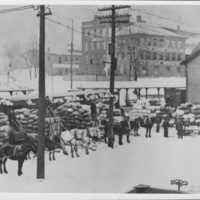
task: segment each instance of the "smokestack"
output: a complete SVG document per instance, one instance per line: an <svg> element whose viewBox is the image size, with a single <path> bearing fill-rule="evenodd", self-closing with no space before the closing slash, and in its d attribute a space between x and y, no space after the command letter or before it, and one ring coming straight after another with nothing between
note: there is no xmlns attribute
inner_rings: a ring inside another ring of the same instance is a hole
<svg viewBox="0 0 200 200"><path fill-rule="evenodd" d="M142 22L142 18L139 14L137 17L137 22Z"/></svg>
<svg viewBox="0 0 200 200"><path fill-rule="evenodd" d="M177 29L179 32L180 28L180 25L177 25Z"/></svg>

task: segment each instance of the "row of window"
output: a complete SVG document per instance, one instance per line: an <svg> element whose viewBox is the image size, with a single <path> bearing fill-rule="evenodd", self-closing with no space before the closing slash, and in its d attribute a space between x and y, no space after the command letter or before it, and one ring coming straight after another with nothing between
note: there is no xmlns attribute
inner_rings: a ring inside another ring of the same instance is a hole
<svg viewBox="0 0 200 200"><path fill-rule="evenodd" d="M165 69L165 75L168 76L173 75L170 73L172 73L170 65L169 67L168 65ZM154 66L153 75L158 76L159 76L159 66ZM142 69L142 74L143 76L147 76L147 66L143 66ZM179 65L177 68L177 74L180 75L181 73L181 68Z"/></svg>
<svg viewBox="0 0 200 200"><path fill-rule="evenodd" d="M67 57L61 56L59 57L58 58L58 63L70 62L71 58L72 57ZM76 62L80 62L81 61L81 57L74 57L73 55L72 60L72 61Z"/></svg>
<svg viewBox="0 0 200 200"><path fill-rule="evenodd" d="M94 42L85 42L84 45L84 51L87 52L89 50L103 50L101 49L106 50L107 48L107 42L105 41L98 41Z"/></svg>
<svg viewBox="0 0 200 200"><path fill-rule="evenodd" d="M102 28L98 29L94 29L88 30L83 31L83 37L110 37L111 35L111 28Z"/></svg>
<svg viewBox="0 0 200 200"><path fill-rule="evenodd" d="M138 39L137 39L133 36L126 36L126 38L124 37L120 38L117 43L117 44L119 47L121 46L125 47L129 44L127 43L133 42L137 44L135 45L141 46L145 46L162 47L176 48L180 49L184 48L184 41L176 39L163 38L147 37L141 37Z"/></svg>
<svg viewBox="0 0 200 200"><path fill-rule="evenodd" d="M183 58L183 54L179 53L163 52L157 52L143 51L139 51L139 59L144 60L142 59L148 60L152 60L157 61L155 60L164 61L181 61L185 58Z"/></svg>

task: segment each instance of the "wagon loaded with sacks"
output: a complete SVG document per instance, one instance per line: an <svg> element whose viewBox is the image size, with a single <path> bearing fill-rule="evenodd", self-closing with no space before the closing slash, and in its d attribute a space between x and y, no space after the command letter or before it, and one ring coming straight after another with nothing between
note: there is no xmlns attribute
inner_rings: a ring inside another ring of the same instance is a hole
<svg viewBox="0 0 200 200"><path fill-rule="evenodd" d="M187 135L193 135L200 134L200 105L196 105L189 102L182 104L179 106L174 114L175 119L176 118L180 118L182 120L184 129L184 134Z"/></svg>

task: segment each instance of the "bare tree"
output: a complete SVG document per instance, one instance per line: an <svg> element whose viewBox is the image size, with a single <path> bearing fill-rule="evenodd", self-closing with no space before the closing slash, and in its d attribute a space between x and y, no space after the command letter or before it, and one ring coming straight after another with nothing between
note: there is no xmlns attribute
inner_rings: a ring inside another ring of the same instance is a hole
<svg viewBox="0 0 200 200"><path fill-rule="evenodd" d="M33 35L30 42L25 45L24 51L25 51L21 56L24 60L27 67L29 71L30 80L31 78L32 80L32 72L34 68L34 74L36 78L37 76L38 60L38 44L36 38L36 37L37 36Z"/></svg>

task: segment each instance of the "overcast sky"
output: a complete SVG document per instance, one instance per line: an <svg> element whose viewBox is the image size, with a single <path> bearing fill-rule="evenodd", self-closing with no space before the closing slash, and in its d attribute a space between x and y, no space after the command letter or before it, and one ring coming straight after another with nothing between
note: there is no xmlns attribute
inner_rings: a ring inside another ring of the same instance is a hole
<svg viewBox="0 0 200 200"><path fill-rule="evenodd" d="M178 6L172 5L161 5L163 6L155 5L150 6L148 5L133 5L131 10L124 9L123 12L128 11L132 15L131 19L135 21L137 15L141 15L143 19L156 25L164 25L175 29L177 25L180 25L181 29L190 30L200 32L200 5L187 6L179 5ZM26 43L35 35L38 39L39 31L39 19L37 16L39 10L28 9L28 10L6 13L8 14L0 14L0 52L1 56L5 50L5 46L8 46L13 43L18 43L23 46ZM66 5L49 5L52 12L52 15L46 17L52 20L56 21L64 25L71 26L71 19L75 20L74 21L74 39L75 49L81 49L81 22L85 21L92 20L94 15L97 14L99 15L104 13L97 12L97 9L105 6L101 5L96 6L88 5L84 5L84 2L83 5L74 6ZM69 49L69 45L71 41L71 30L67 28L52 22L46 20L46 47L50 47L51 51L62 51L67 53ZM19 7L21 5L4 6L0 4L0 12L5 9Z"/></svg>

